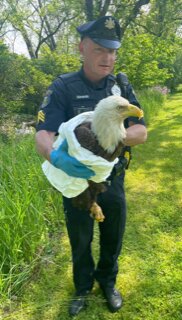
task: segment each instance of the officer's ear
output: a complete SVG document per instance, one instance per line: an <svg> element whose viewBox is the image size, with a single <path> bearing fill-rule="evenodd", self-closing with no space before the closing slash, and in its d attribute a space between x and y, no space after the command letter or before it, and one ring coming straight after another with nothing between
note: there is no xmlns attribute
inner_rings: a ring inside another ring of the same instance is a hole
<svg viewBox="0 0 182 320"><path fill-rule="evenodd" d="M83 46L84 48L83 40L81 40L79 44L79 48L80 54L84 55L83 54L84 49Z"/></svg>
<svg viewBox="0 0 182 320"><path fill-rule="evenodd" d="M83 37L82 37L80 42L79 45L79 50L82 55L84 55L85 48L89 46L90 41L91 41L89 37L85 36Z"/></svg>

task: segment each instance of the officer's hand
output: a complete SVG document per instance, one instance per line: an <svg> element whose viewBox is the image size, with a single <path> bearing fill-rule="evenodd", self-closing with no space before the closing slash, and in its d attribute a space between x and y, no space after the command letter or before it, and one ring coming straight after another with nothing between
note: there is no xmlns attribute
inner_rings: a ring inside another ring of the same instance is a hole
<svg viewBox="0 0 182 320"><path fill-rule="evenodd" d="M95 175L95 172L87 167L87 166L83 164L75 158L69 155L68 152L68 146L66 138L62 143L57 150L53 150L50 155L50 162L57 168L63 170L67 175L79 178L88 179Z"/></svg>

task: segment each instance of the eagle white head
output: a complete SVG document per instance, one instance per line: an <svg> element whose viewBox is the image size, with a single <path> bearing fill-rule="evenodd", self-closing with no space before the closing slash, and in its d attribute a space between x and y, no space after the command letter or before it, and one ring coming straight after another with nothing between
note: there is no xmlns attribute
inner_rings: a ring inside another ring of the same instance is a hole
<svg viewBox="0 0 182 320"><path fill-rule="evenodd" d="M126 131L124 127L124 120L130 116L141 118L143 117L143 111L139 108L135 106L130 104L129 101L122 97L113 95L103 99L99 101L94 111L92 123L91 128L97 138L100 145L106 150L110 153L113 153L118 144L123 141L126 136Z"/></svg>

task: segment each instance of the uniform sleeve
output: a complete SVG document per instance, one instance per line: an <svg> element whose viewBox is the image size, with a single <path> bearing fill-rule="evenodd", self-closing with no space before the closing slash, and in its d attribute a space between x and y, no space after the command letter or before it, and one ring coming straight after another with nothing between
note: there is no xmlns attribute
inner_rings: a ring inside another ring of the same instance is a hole
<svg viewBox="0 0 182 320"><path fill-rule="evenodd" d="M141 109L142 109L140 104L137 99L134 91L130 83L127 88L127 98L130 103L140 108ZM131 121L135 123L136 124L140 124L145 125L145 123L144 118L139 119L135 117L130 117L126 120Z"/></svg>
<svg viewBox="0 0 182 320"><path fill-rule="evenodd" d="M67 121L66 116L66 105L68 108L68 98L66 93L66 89L64 84L60 78L57 78L51 85L48 89L39 110L38 115L36 130L38 131L43 130L45 130L53 132L57 132L59 127L61 123Z"/></svg>

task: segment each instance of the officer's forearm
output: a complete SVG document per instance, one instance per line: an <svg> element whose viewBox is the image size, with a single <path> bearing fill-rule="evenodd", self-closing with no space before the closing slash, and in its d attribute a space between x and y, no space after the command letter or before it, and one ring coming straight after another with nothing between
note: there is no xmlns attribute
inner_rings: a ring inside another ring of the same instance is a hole
<svg viewBox="0 0 182 320"><path fill-rule="evenodd" d="M36 138L36 147L39 154L43 156L43 157L49 161L50 161L50 154L53 149L53 144L55 136L55 134L54 132L50 132L45 130L41 130L37 132L36 135L35 140Z"/></svg>
<svg viewBox="0 0 182 320"><path fill-rule="evenodd" d="M127 133L125 140L124 139L124 144L128 146L133 146L144 143L146 141L147 137L147 131L146 127L140 124L135 124L126 129L126 135Z"/></svg>

